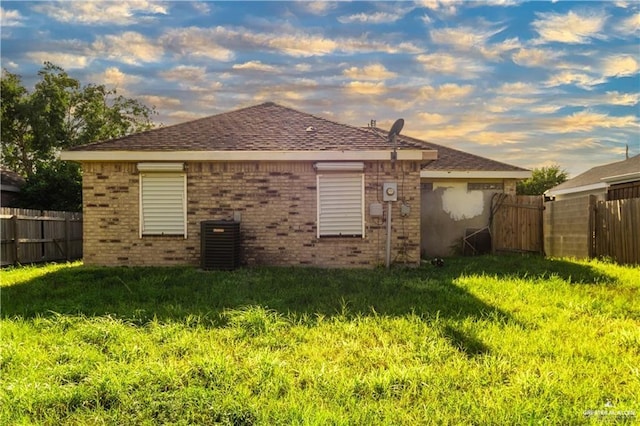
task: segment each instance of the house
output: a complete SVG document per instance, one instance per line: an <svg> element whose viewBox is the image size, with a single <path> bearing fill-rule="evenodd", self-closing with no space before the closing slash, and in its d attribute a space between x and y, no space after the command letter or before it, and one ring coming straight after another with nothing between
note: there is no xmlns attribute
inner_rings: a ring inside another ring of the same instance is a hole
<svg viewBox="0 0 640 426"><path fill-rule="evenodd" d="M307 265L341 267L371 267L385 263L387 257L396 262L418 264L420 260L420 166L425 162L436 158L437 152L418 142L404 141L398 142L397 159L393 164L388 140L373 131L341 124L272 103L258 105L188 122L73 148L62 153L61 159L81 162L83 171L84 262L91 265L148 265L199 264L201 252L200 229L202 221L232 219L241 222L241 263L249 265ZM391 206L392 226L389 255L386 246L385 208L382 191L385 183L396 189Z"/></svg>
<svg viewBox="0 0 640 426"><path fill-rule="evenodd" d="M4 168L0 170L0 206L5 207L12 207L16 205L17 200L21 187L25 184L25 179L17 173Z"/></svg>
<svg viewBox="0 0 640 426"><path fill-rule="evenodd" d="M598 201L602 201L640 197L640 154L624 160L595 167L546 191L545 195L549 198L558 201L591 195L595 196Z"/></svg>
<svg viewBox="0 0 640 426"><path fill-rule="evenodd" d="M404 136L396 137L397 152L394 160L387 132L380 129L352 127L271 103L259 105L111 140L76 147L63 152L61 159L81 162L83 171L84 259L86 264L105 265L148 265L199 264L201 256L201 222L212 220L233 220L241 223L240 259L244 265L309 265L325 267L372 267L390 262L417 265L421 258L421 228L425 228L425 213L441 208L433 217L443 223L449 218L460 226L470 226L484 221L486 214L485 200L487 191L515 191L515 179L529 174L524 170ZM483 205L470 213L457 197L461 188L476 198L479 193ZM445 161L442 169L436 166L439 150ZM436 194L431 201L424 201L425 192ZM429 244L438 237L429 233ZM389 222L392 230L387 240Z"/></svg>

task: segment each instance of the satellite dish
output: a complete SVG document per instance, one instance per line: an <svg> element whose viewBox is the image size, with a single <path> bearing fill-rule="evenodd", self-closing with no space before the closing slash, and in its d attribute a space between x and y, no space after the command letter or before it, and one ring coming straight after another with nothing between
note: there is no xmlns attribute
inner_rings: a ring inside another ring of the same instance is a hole
<svg viewBox="0 0 640 426"><path fill-rule="evenodd" d="M392 168L396 169L395 168L395 162L397 158L397 154L396 150L397 150L396 136L399 135L404 125L404 119L400 118L395 121L390 130L388 136L389 141L391 142L393 147L393 151L391 154L391 158Z"/></svg>
<svg viewBox="0 0 640 426"><path fill-rule="evenodd" d="M400 118L394 122L389 132L389 139L396 135L399 135L404 125L404 119Z"/></svg>

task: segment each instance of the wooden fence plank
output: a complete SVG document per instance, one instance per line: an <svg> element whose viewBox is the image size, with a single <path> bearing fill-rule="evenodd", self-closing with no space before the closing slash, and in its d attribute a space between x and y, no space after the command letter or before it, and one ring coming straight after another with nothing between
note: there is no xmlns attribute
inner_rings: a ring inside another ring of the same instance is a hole
<svg viewBox="0 0 640 426"><path fill-rule="evenodd" d="M491 230L493 248L494 252L506 251L511 252L529 252L542 253L543 242L542 221L543 199L537 196L514 196L501 194L495 198L492 207L494 214Z"/></svg>
<svg viewBox="0 0 640 426"><path fill-rule="evenodd" d="M73 212L45 211L8 208L0 208L0 231L2 231L2 243L1 260L2 266L61 260L70 260L82 258L82 213Z"/></svg>

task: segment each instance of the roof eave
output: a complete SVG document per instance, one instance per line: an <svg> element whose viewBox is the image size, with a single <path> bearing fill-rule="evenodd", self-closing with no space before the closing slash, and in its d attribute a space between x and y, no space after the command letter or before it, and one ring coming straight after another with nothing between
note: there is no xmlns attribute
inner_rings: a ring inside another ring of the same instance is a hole
<svg viewBox="0 0 640 426"><path fill-rule="evenodd" d="M563 189L558 189L556 190L552 189L546 190L544 194L548 196L553 196L586 192L600 190L606 190L608 186L606 183L602 182L603 183L598 183L569 188Z"/></svg>
<svg viewBox="0 0 640 426"><path fill-rule="evenodd" d="M527 170L517 171L502 171L498 170L492 171L476 171L472 170L466 171L429 170L422 170L420 174L421 178L438 178L461 179L491 179L489 178L498 179L526 179L531 177L532 172Z"/></svg>
<svg viewBox="0 0 640 426"><path fill-rule="evenodd" d="M307 151L63 151L60 156L62 160L79 162L164 161L349 161L353 160L370 161L391 160L391 150L384 150L312 151ZM433 160L437 159L437 150L397 150L397 161L413 161Z"/></svg>

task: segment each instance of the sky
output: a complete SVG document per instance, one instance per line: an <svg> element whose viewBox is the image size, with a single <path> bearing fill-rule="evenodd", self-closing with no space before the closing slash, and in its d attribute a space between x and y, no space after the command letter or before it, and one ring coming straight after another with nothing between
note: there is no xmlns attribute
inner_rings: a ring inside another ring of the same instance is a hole
<svg viewBox="0 0 640 426"><path fill-rule="evenodd" d="M556 2L426 0L413 2L309 1L214 2L196 1L164 2L139 0L110 2L94 1L1 1L1 67L22 77L24 84L31 89L45 60L56 64L83 83L103 84L156 109L155 123L169 125L269 101L349 125L366 126L374 119L378 127L387 128L399 117L406 121L401 133L528 169L558 165L573 177L594 166L624 160L627 145L630 156L640 154L640 1Z"/></svg>

